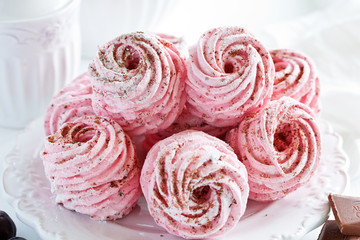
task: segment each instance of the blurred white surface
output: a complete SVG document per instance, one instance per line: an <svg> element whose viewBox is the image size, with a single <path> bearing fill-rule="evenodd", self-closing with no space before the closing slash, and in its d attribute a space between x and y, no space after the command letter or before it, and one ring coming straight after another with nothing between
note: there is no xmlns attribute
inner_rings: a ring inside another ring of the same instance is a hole
<svg viewBox="0 0 360 240"><path fill-rule="evenodd" d="M183 0L178 2L171 11L169 11L162 22L154 28L156 31L169 33L181 36L185 36L190 45L195 43L201 33L216 26L241 26L248 29L261 39L268 48L284 48L294 46L304 39L312 35L316 34L323 29L359 17L359 12L360 4L358 0L268 0L256 0L250 1L240 0L236 1L232 0L225 0L221 1L215 0Z"/></svg>
<svg viewBox="0 0 360 240"><path fill-rule="evenodd" d="M269 48L291 48L303 51L308 55L313 58L318 68L322 87L321 97L322 107L322 117L331 123L335 130L344 138L344 148L350 159L350 171L351 185L345 194L360 195L360 79L359 75L360 63L360 0L291 0L258 0L250 1L222 0L183 0L177 2L165 15L159 24L147 30L182 36L188 41L189 45L195 44L201 33L212 27L234 25L245 27L251 31ZM18 130L0 129L0 159L2 160L7 152L13 147ZM20 236L25 237L29 240L40 239L34 231L16 220ZM14 218L14 212L1 194L0 208L5 210ZM305 236L300 240L310 240L317 239L320 227ZM83 60L81 70L86 71L88 60ZM113 33L117 35L117 28L112 28ZM95 14L94 18L100 16Z"/></svg>
<svg viewBox="0 0 360 240"><path fill-rule="evenodd" d="M92 0L83 0L81 6L80 18L82 29L82 54L86 57L94 57L97 50L97 46L102 44L122 34L137 31L144 31L156 25L167 11L175 2L175 0Z"/></svg>
<svg viewBox="0 0 360 240"><path fill-rule="evenodd" d="M30 19L42 17L46 15L50 14L59 9L63 7L72 0L0 0L0 21L21 21L25 19Z"/></svg>

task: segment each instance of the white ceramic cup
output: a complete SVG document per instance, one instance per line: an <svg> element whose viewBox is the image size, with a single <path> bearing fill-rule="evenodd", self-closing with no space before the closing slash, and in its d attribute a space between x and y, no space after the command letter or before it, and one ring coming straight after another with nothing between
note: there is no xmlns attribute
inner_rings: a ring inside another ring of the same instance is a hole
<svg viewBox="0 0 360 240"><path fill-rule="evenodd" d="M41 0L22 0L22 5L18 8L27 8L27 14L12 14L9 10L7 15L0 18L0 127L7 127L20 128L26 126L28 122L42 114L51 100L52 96L60 90L66 82L69 82L77 72L81 57L80 38L80 31L78 15L80 0L52 0L48 8L44 9L44 5L41 5L43 9L36 8L32 5ZM9 4L19 4L21 0L4 0ZM8 5L8 9L16 8L16 6Z"/></svg>

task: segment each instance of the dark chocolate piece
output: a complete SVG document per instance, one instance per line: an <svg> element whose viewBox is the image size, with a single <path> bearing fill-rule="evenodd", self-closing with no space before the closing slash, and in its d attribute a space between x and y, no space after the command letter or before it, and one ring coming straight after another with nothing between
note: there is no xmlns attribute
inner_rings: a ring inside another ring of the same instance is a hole
<svg viewBox="0 0 360 240"><path fill-rule="evenodd" d="M0 239L8 239L12 237L16 236L16 228L15 224L9 215L5 212L0 210Z"/></svg>
<svg viewBox="0 0 360 240"><path fill-rule="evenodd" d="M318 240L360 240L360 237L358 236L343 235L340 231L338 227L337 222L334 220L330 220L326 221L322 228L322 229L318 238Z"/></svg>
<svg viewBox="0 0 360 240"><path fill-rule="evenodd" d="M334 194L329 194L328 198L329 198L330 205L332 209L338 226L342 234L347 235L356 235L360 236L360 198L345 196Z"/></svg>

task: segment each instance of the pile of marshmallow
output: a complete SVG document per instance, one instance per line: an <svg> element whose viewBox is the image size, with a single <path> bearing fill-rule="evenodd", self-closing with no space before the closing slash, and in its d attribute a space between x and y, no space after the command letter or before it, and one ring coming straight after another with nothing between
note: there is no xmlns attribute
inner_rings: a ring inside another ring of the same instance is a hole
<svg viewBox="0 0 360 240"><path fill-rule="evenodd" d="M97 220L114 220L127 215L136 204L139 197L143 194L147 202L149 211L155 222L170 233L186 238L201 238L214 237L227 232L235 226L245 211L248 199L259 201L272 201L283 198L309 181L318 167L320 159L320 135L317 119L319 112L319 81L312 61L301 53L290 50L268 50L249 32L239 27L213 28L203 34L195 45L188 49L181 39L169 35L138 32L122 35L100 46L96 56L89 65L88 71L63 88L52 100L45 114L45 145L41 156L46 174L57 202L69 209L88 215ZM148 151L145 159L139 159L133 140L140 137L144 140L140 147Z"/></svg>

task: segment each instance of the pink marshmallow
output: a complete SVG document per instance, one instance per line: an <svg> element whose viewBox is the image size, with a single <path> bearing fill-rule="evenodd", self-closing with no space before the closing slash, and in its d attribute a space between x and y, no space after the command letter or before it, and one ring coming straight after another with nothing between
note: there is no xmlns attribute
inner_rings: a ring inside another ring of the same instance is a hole
<svg viewBox="0 0 360 240"><path fill-rule="evenodd" d="M215 237L231 230L237 223L245 211L249 190L246 169L229 146L224 142L203 132L191 130L187 130L173 135L157 143L148 153L142 170L140 180L142 189L148 205L149 210L156 223L166 229L169 233L186 238L200 238Z"/></svg>
<svg viewBox="0 0 360 240"><path fill-rule="evenodd" d="M271 50L270 53L275 65L275 76L272 100L278 99L284 96L288 96L310 107L317 115L320 111L319 106L319 91L320 93L319 79L317 75L315 65L311 59L302 53L287 49Z"/></svg>
<svg viewBox="0 0 360 240"><path fill-rule="evenodd" d="M94 113L91 100L92 96L92 90L90 82L90 77L88 73L83 73L76 78L69 84L64 87L55 97L53 97L45 113L44 120L44 128L46 136L55 133L64 123L75 119L82 116L90 115L94 115Z"/></svg>
<svg viewBox="0 0 360 240"><path fill-rule="evenodd" d="M186 69L184 60L174 44L155 35L141 32L122 35L105 44L100 46L96 57L89 65L89 72L92 77L93 93L93 107L96 114L113 119L120 124L127 133L132 136L155 133L159 130L169 127L181 112L186 100L184 88L185 88Z"/></svg>
<svg viewBox="0 0 360 240"><path fill-rule="evenodd" d="M190 56L187 63L188 77L186 89L188 97L189 112L196 116L203 118L208 124L219 127L230 126L235 126L241 119L244 114L248 112L255 111L265 106L270 100L272 92L274 73L274 65L269 53L262 44L244 29L237 27L229 27L225 28L215 28L203 34L196 45L190 49Z"/></svg>
<svg viewBox="0 0 360 240"><path fill-rule="evenodd" d="M195 130L202 131L212 136L217 137L221 139L225 137L225 134L232 128L228 127L215 127L208 124L202 119L191 114L189 112L185 106L183 111L180 115L171 126L154 134L146 135L143 144L144 149L148 151L153 145L159 141L168 137L176 133L186 130Z"/></svg>
<svg viewBox="0 0 360 240"><path fill-rule="evenodd" d="M56 202L62 204L66 208L81 213L90 215L92 219L101 220L113 220L125 216L132 210L141 194L141 189L139 184L139 180L141 168L140 163L136 156L134 146L131 140L123 131L117 123L108 119L96 116L84 116L63 124L55 134L46 137L43 151L41 155L44 165L45 173L51 184L51 190L56 196Z"/></svg>
<svg viewBox="0 0 360 240"><path fill-rule="evenodd" d="M289 97L283 97L278 100L271 101L267 107L254 114L250 114L243 119L238 127L230 131L227 136L227 140L234 149L240 159L246 167L249 175L249 179L250 191L249 198L254 200L263 201L276 200L284 197L291 192L308 182L316 170L320 161L321 145L319 128L314 114L309 107Z"/></svg>

